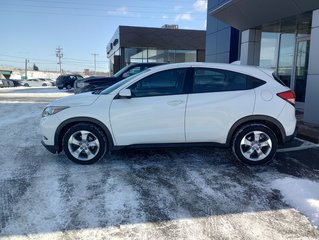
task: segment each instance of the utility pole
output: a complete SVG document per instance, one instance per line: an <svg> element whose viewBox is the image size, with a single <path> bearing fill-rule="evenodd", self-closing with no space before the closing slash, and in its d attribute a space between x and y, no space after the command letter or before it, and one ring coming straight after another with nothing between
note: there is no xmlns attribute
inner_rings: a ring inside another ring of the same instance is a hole
<svg viewBox="0 0 319 240"><path fill-rule="evenodd" d="M59 46L60 47L56 48L56 57L58 57L58 63L56 64L59 64L60 72L61 75L62 73L62 64L61 60L63 57L63 53L62 50L64 49Z"/></svg>
<svg viewBox="0 0 319 240"><path fill-rule="evenodd" d="M27 77L27 67L29 60L27 59L25 59L25 80L29 79Z"/></svg>
<svg viewBox="0 0 319 240"><path fill-rule="evenodd" d="M96 75L96 56L100 55L95 53L94 53L92 54L94 57L94 75Z"/></svg>

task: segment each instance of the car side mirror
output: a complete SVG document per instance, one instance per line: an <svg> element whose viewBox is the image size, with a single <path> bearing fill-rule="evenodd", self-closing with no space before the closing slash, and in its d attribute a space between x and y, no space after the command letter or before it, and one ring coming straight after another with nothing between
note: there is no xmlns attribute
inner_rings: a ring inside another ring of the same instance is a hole
<svg viewBox="0 0 319 240"><path fill-rule="evenodd" d="M124 89L120 91L119 94L119 98L124 98L128 99L132 97L131 90L129 89Z"/></svg>

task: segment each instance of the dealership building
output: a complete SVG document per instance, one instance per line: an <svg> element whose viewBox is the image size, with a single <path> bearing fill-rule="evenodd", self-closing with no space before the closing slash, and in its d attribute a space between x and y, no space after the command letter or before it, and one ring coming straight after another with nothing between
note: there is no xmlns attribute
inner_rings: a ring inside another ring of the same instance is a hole
<svg viewBox="0 0 319 240"><path fill-rule="evenodd" d="M204 61L205 59L205 41L206 35L205 31L195 30L190 30L178 29L178 25L165 25L161 28L138 27L130 26L119 26L107 45L107 56L110 61L110 70L113 74L125 66L131 63L140 63L153 62L168 63Z"/></svg>
<svg viewBox="0 0 319 240"><path fill-rule="evenodd" d="M296 92L297 100L297 108L304 109L304 122L310 123L319 124L319 0L314 0L208 0L208 10L206 40L206 51L205 58L207 62L220 62L229 63L240 59L240 64L255 65L274 69L279 77L284 82Z"/></svg>

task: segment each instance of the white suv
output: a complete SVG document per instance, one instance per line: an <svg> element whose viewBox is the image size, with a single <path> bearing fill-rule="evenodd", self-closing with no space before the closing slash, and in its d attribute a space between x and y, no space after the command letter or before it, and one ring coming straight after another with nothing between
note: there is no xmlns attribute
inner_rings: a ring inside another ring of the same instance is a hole
<svg viewBox="0 0 319 240"><path fill-rule="evenodd" d="M127 78L100 92L96 91L67 97L53 102L44 109L40 125L43 137L42 143L51 153L58 153L64 151L68 158L76 163L91 164L102 158L106 152L127 146L134 147L149 145L156 146L204 145L215 146L230 146L238 159L249 164L262 164L272 159L276 152L278 144L288 141L294 137L296 127L295 108L295 95L292 91L273 76L271 71L256 67L225 64L201 63L182 63L164 65L148 69L134 76Z"/></svg>

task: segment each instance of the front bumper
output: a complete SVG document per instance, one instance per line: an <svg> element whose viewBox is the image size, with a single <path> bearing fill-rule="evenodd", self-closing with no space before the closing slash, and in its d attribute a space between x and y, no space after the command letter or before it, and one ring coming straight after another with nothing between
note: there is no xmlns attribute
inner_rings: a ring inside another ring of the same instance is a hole
<svg viewBox="0 0 319 240"><path fill-rule="evenodd" d="M42 140L41 142L44 147L50 152L54 154L58 153L58 148L55 146L50 145L46 145L44 141Z"/></svg>

